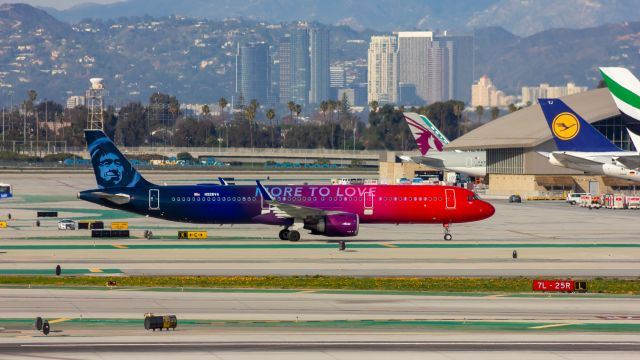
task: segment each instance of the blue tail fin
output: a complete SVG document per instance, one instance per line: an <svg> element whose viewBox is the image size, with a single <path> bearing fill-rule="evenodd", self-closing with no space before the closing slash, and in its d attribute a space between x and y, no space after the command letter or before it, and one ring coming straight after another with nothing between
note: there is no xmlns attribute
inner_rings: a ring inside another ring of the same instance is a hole
<svg viewBox="0 0 640 360"><path fill-rule="evenodd" d="M152 185L142 177L116 147L114 143L109 139L103 131L99 130L85 130L85 135L95 175L97 180L98 188L102 189L143 186Z"/></svg>
<svg viewBox="0 0 640 360"><path fill-rule="evenodd" d="M612 143L603 135L563 102L562 100L556 99L539 99L539 103L553 135L558 150L563 151L604 152L610 152L621 151L621 149Z"/></svg>

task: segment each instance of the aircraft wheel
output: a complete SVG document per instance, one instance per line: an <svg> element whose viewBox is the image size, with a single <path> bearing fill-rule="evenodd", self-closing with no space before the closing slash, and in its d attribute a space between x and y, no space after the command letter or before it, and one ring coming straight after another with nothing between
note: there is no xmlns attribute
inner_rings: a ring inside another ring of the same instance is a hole
<svg viewBox="0 0 640 360"><path fill-rule="evenodd" d="M289 235L290 231L285 229L284 229L279 232L279 236L280 240L287 240L289 239Z"/></svg>
<svg viewBox="0 0 640 360"><path fill-rule="evenodd" d="M289 232L288 236L288 240L295 242L299 241L300 239L300 233L297 231L295 230L293 230Z"/></svg>
<svg viewBox="0 0 640 360"><path fill-rule="evenodd" d="M444 240L447 241L451 241L452 239L452 235L448 233L444 235Z"/></svg>

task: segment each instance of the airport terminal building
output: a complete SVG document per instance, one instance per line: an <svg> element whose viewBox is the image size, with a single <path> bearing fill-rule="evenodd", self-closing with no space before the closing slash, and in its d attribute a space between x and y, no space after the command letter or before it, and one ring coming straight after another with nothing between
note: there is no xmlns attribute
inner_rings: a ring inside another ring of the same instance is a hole
<svg viewBox="0 0 640 360"><path fill-rule="evenodd" d="M540 106L536 104L496 119L456 139L446 146L446 150L487 150L487 172L490 194L501 195L516 193L529 196L555 194L571 191L599 193L635 191L636 185L640 191L640 184L621 179L599 176L586 175L578 171L551 165L538 151L549 152L557 149ZM628 127L636 133L640 133L640 123L620 113L608 90L604 88L568 96L562 98L564 102L618 146L625 150L633 150L626 128Z"/></svg>

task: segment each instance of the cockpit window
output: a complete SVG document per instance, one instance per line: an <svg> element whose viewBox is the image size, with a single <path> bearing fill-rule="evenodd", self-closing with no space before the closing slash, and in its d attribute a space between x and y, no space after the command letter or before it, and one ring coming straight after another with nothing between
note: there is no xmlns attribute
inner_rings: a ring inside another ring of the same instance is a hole
<svg viewBox="0 0 640 360"><path fill-rule="evenodd" d="M473 195L468 195L468 201L471 202L475 200L479 200L479 198L477 194L473 193Z"/></svg>

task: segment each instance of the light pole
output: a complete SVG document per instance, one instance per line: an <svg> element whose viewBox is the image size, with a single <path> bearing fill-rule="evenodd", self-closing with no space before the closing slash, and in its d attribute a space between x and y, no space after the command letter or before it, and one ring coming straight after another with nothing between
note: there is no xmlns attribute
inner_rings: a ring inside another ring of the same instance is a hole
<svg viewBox="0 0 640 360"><path fill-rule="evenodd" d="M281 136L283 139L282 149L286 149L286 136L287 132L291 129L282 129L281 132Z"/></svg>
<svg viewBox="0 0 640 360"><path fill-rule="evenodd" d="M219 154L221 154L221 143L225 140L221 137L218 137L217 139L219 146L218 145L219 149L218 150Z"/></svg>

